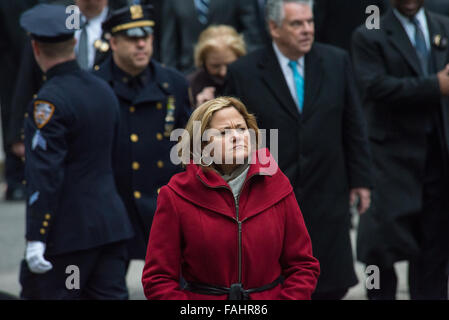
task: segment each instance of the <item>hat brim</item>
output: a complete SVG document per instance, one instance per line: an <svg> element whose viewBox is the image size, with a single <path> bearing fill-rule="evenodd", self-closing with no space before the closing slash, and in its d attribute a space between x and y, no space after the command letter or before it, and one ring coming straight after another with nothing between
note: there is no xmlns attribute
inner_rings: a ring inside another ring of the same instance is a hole
<svg viewBox="0 0 449 320"><path fill-rule="evenodd" d="M134 28L123 30L114 34L115 35L119 35L117 34L123 35L127 37L135 38L139 38L146 37L153 34L153 30L152 27L136 27L138 28Z"/></svg>

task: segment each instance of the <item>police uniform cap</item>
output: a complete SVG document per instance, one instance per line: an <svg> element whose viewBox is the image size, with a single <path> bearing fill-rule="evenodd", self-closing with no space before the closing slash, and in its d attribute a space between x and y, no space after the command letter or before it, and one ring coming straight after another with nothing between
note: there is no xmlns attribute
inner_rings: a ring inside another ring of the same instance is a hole
<svg viewBox="0 0 449 320"><path fill-rule="evenodd" d="M149 5L134 5L132 6L128 6L117 10L112 13L102 25L103 31L113 36L120 34L130 37L144 37L153 33L154 22L153 15L153 6Z"/></svg>
<svg viewBox="0 0 449 320"><path fill-rule="evenodd" d="M66 8L60 5L40 4L26 11L21 15L20 22L21 27L25 29L35 41L53 43L66 41L74 37L75 29L69 29L66 25L66 21L69 16L66 12Z"/></svg>

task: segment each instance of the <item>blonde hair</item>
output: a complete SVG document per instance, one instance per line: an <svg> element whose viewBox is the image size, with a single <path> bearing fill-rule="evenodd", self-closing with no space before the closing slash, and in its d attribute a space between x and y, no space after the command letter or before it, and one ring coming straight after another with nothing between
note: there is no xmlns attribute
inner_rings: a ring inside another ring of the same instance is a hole
<svg viewBox="0 0 449 320"><path fill-rule="evenodd" d="M194 142L194 122L199 121L201 124L199 136L202 137L205 131L210 128L210 123L213 117L216 112L225 108L234 107L242 116L245 121L248 128L253 130L255 134L255 145L257 150L259 142L259 130L255 116L249 113L246 107L238 98L223 96L207 101L194 110L188 121L183 135L178 145L178 156L181 158L184 165L188 163L194 158L194 147L192 142ZM183 158L183 150L189 150L189 155L188 159ZM200 153L207 143L202 141Z"/></svg>
<svg viewBox="0 0 449 320"><path fill-rule="evenodd" d="M211 25L201 33L199 37L198 42L194 49L194 54L195 66L199 67L203 66L207 55L210 51L223 48L224 46L232 50L237 57L237 58L246 54L246 47L242 36L238 34L236 30L233 27L225 25Z"/></svg>

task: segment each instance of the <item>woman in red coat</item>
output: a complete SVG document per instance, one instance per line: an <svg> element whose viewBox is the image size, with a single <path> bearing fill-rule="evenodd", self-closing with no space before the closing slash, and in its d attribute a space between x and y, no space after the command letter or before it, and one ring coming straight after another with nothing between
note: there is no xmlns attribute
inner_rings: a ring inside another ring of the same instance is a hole
<svg viewBox="0 0 449 320"><path fill-rule="evenodd" d="M254 116L249 114L243 104L237 98L221 97L205 103L193 112L179 146L179 153L186 165L186 171L173 176L169 183L160 190L157 208L151 230L142 280L145 295L149 299L228 299L232 300L255 299L309 299L315 288L319 274L319 262L313 257L311 242L293 191L288 179L279 169L267 149L257 149L259 133ZM188 284L184 288L179 288L180 273ZM204 140L195 143L198 136Z"/></svg>

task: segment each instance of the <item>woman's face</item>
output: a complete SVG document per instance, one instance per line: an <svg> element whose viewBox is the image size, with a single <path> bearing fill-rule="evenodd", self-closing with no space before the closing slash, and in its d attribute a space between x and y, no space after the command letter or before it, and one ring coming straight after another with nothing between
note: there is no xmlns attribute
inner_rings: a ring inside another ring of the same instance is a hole
<svg viewBox="0 0 449 320"><path fill-rule="evenodd" d="M245 120L241 114L233 107L228 107L215 112L210 122L210 127L213 133L208 146L212 148L215 161L216 163L219 158L222 164L216 164L224 173L232 172L233 168L239 164L242 164L248 157L250 150L249 140L250 134Z"/></svg>
<svg viewBox="0 0 449 320"><path fill-rule="evenodd" d="M206 55L204 63L206 69L209 74L221 78L225 78L227 72L227 68L228 64L234 62L237 58L236 54L228 47L224 46L225 47L213 49Z"/></svg>

